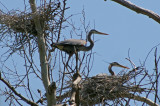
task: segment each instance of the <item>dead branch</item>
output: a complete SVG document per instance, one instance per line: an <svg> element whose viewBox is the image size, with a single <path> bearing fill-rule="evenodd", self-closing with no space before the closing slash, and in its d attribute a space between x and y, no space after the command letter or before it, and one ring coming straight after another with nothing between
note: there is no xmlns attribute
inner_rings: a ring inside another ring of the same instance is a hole
<svg viewBox="0 0 160 106"><path fill-rule="evenodd" d="M53 92L53 95L56 91L56 84L57 83L53 82L49 85L48 90L48 94L50 94L50 96Z"/></svg>
<svg viewBox="0 0 160 106"><path fill-rule="evenodd" d="M143 102L151 106L160 106L149 99L144 97L143 97L132 94L121 94L122 97L124 97L132 99Z"/></svg>
<svg viewBox="0 0 160 106"><path fill-rule="evenodd" d="M76 106L74 105L79 106L80 102L79 95L79 89L80 91L79 86L79 82L81 81L81 77L79 73L75 73L73 77L73 81L72 88L70 101L70 105L74 106Z"/></svg>
<svg viewBox="0 0 160 106"><path fill-rule="evenodd" d="M150 18L151 18L160 24L160 16L152 11L150 10L145 9L134 4L128 1L124 0L113 0L111 1L117 2L117 3L122 5L138 13L148 16Z"/></svg>

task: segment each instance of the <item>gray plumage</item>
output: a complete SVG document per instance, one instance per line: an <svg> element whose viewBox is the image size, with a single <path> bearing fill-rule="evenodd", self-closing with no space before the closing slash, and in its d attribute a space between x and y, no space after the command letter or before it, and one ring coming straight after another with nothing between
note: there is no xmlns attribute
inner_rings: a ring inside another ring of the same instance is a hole
<svg viewBox="0 0 160 106"><path fill-rule="evenodd" d="M92 29L89 33L87 39L88 37L88 41L91 43L89 44L91 45L87 46L86 45L87 42L84 40L74 39L70 39L58 42L59 43L52 43L51 46L59 49L67 53L71 56L72 55L76 52L83 51L88 51L92 49L94 45L94 43L91 39L91 35L94 34L108 35L108 34L100 32L96 30Z"/></svg>

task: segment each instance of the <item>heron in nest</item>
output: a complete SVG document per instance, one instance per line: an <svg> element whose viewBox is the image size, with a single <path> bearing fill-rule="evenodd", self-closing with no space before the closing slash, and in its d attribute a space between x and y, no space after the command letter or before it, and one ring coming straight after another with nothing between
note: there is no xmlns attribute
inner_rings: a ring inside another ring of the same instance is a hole
<svg viewBox="0 0 160 106"><path fill-rule="evenodd" d="M118 67L129 69L129 68L120 64L116 62L112 62L112 64L111 62L108 68L109 71L112 76L115 75L114 71L112 69L113 66Z"/></svg>

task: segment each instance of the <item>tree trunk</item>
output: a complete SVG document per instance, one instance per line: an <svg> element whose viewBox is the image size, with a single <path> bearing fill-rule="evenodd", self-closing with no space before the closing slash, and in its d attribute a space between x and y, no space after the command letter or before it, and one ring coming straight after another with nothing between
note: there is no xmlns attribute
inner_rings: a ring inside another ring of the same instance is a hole
<svg viewBox="0 0 160 106"><path fill-rule="evenodd" d="M33 17L37 32L38 32L37 39L38 46L40 59L41 73L42 80L46 91L47 95L46 94L47 98L48 106L52 106L56 104L56 93L54 92L50 92L49 94L48 89L48 88L50 84L49 78L48 75L48 63L46 53L46 49L44 36L43 29L40 23L39 16L37 12L36 3L35 5L35 0L29 0L29 1L33 15L31 16Z"/></svg>

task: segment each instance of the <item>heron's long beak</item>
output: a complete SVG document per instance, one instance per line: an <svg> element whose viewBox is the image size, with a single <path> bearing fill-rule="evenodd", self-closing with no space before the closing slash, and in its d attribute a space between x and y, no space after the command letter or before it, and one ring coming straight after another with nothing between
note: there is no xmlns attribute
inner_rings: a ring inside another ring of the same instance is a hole
<svg viewBox="0 0 160 106"><path fill-rule="evenodd" d="M126 68L127 69L131 69L127 67L119 64L118 67Z"/></svg>
<svg viewBox="0 0 160 106"><path fill-rule="evenodd" d="M97 34L106 35L110 35L105 33L100 32L97 32Z"/></svg>

